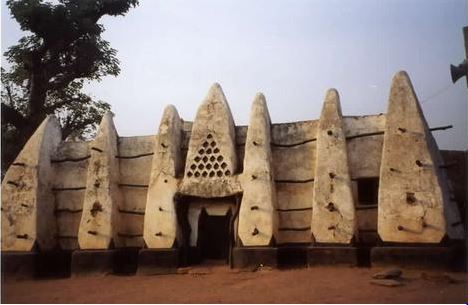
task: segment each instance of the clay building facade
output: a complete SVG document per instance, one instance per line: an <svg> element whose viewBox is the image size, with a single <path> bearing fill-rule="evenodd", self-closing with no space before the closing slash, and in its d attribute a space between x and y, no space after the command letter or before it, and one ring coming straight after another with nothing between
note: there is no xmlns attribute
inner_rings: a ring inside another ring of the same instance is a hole
<svg viewBox="0 0 468 305"><path fill-rule="evenodd" d="M342 116L338 92L333 89L327 91L320 119L281 124L271 123L265 98L261 93L254 97L248 126L236 126L221 87L217 84L212 86L192 122L182 120L173 106L166 107L157 133L152 136L119 137L110 112L104 116L94 140L79 142L62 141L59 123L50 115L36 131L7 172L2 184L2 253L34 253L60 250L72 254L72 265L89 260L88 256L108 258L120 250L134 249L141 266L155 272L210 258L221 258L238 267L259 264L276 264L279 251L287 246L305 249L309 265L324 260L353 263L360 245L375 246L377 260L380 248L389 251L403 244L409 252L431 244L437 254L444 240L460 240L464 238L463 224L447 178L440 152L428 126L407 74L399 71L392 81L387 114L361 116Z"/></svg>

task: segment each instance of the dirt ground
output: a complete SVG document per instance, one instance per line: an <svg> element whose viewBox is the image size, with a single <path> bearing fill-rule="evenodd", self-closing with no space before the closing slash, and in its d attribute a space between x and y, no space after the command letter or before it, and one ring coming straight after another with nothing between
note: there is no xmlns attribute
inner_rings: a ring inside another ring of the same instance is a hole
<svg viewBox="0 0 468 305"><path fill-rule="evenodd" d="M118 276L112 275L97 277L8 282L2 284L1 299L2 303L468 303L467 273L449 273L419 270L403 270L403 287L387 287L377 286L370 283L372 274L383 269L375 268L326 267L317 267L306 269L275 270L266 268L255 271L230 270L227 266L205 266L180 269L179 274L150 276Z"/></svg>

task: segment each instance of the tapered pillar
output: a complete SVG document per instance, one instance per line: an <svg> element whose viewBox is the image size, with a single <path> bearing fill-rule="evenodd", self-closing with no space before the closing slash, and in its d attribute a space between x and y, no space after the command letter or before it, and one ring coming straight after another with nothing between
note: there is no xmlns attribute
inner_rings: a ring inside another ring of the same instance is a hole
<svg viewBox="0 0 468 305"><path fill-rule="evenodd" d="M177 234L177 217L174 197L178 188L177 176L182 173L182 163L180 151L182 124L177 111L174 106L170 105L165 110L159 128L159 132L155 139L154 150L149 186L147 196L147 201L144 222L144 240L149 248L171 248L176 240Z"/></svg>
<svg viewBox="0 0 468 305"><path fill-rule="evenodd" d="M463 235L463 231L456 205L449 200L447 183L440 170L441 161L436 143L428 127L410 80L406 72L398 72L392 81L387 114L380 174L378 217L378 233L382 240L388 242L429 243L439 243L447 232L453 237L459 237Z"/></svg>
<svg viewBox="0 0 468 305"><path fill-rule="evenodd" d="M192 127L186 161L184 176L180 190L182 194L193 196L208 198L213 197L224 197L233 195L240 192L236 179L233 179L233 175L237 173L237 161L235 141L235 126L229 106L222 90L219 84L214 84L211 87L205 99L198 109L197 114Z"/></svg>
<svg viewBox="0 0 468 305"><path fill-rule="evenodd" d="M346 142L342 118L339 96L336 90L332 89L327 92L319 123L317 134L316 165L314 181L314 190L312 220L311 229L317 243L333 243L346 244L350 243L354 235L355 227L355 217L354 206L348 162Z"/></svg>
<svg viewBox="0 0 468 305"><path fill-rule="evenodd" d="M273 178L272 159L270 144L271 135L270 128L271 123L264 95L258 93L253 103L250 117L245 146L244 169L241 180L243 191L243 195L239 215L238 235L244 246L265 246L269 245L277 230L276 207L276 192Z"/></svg>
<svg viewBox="0 0 468 305"><path fill-rule="evenodd" d="M52 192L52 184L54 175L50 160L61 141L61 132L59 124L54 116L50 114L42 123L28 141L8 170L2 182L2 251L31 251L36 241L41 250L49 250L55 247L57 243L56 237L57 231L54 210L54 196Z"/></svg>
<svg viewBox="0 0 468 305"><path fill-rule="evenodd" d="M91 144L91 156L88 167L86 189L83 206L83 210L78 235L78 241L81 249L108 249L113 239L117 244L119 243L116 229L118 218L118 208L122 199L119 187L119 164L118 159L114 156L118 155L118 135L113 122L113 114L109 112L104 115L100 124L96 138Z"/></svg>

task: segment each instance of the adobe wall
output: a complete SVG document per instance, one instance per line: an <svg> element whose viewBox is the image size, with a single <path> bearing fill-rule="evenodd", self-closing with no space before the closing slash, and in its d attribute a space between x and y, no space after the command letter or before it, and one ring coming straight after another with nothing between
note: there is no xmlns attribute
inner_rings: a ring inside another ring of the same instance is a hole
<svg viewBox="0 0 468 305"><path fill-rule="evenodd" d="M62 142L52 160L54 171L54 177L53 192L55 196L55 206L58 228L58 239L60 246L64 249L78 249L78 243L77 237L83 209L84 195L86 187L87 170L89 165L90 151L89 142Z"/></svg>
<svg viewBox="0 0 468 305"><path fill-rule="evenodd" d="M318 120L300 122L273 124L271 129L272 137L271 145L279 214L279 226L287 228L301 228L310 226L311 210L313 191L315 163L316 131ZM134 238L127 238L126 246L143 247L143 219L146 204L147 188L149 181L155 135L147 136L119 137L119 152L120 180L123 202L120 215L119 233L123 235L142 235ZM78 249L77 240L72 237L77 235L80 219L86 181L86 174L89 161L89 142L62 142L53 158L55 177L54 183L60 241L61 246L66 249ZM351 175L353 179L364 177L378 177L381 157L382 135L376 135L348 139L348 155ZM344 124L347 137L384 131L385 115L363 116L344 117ZM280 231L278 237L278 243L312 242L310 231ZM367 230L376 230L376 209L357 211L358 227ZM247 130L247 126L236 126L236 153L242 170ZM186 154L192 126L192 122L185 121L182 134L181 151ZM293 212L280 212L292 209L299 209ZM361 158L365 153L366 159Z"/></svg>
<svg viewBox="0 0 468 305"><path fill-rule="evenodd" d="M119 137L119 161L121 190L123 198L122 205L119 210L120 221L118 230L125 242L124 245L128 247L144 247L143 232L143 223L147 197L147 186L149 183L151 164L153 156L153 147L156 136L145 136L143 137Z"/></svg>
<svg viewBox="0 0 468 305"><path fill-rule="evenodd" d="M257 95L253 104L249 126L235 126L225 97L219 85L214 85L200 107L194 122L181 120L174 107L168 106L156 134L147 136L120 137L114 129L111 115L106 116L96 139L88 142L59 141L53 127L38 131L16 161L20 165L34 149L36 159L32 160L32 166L13 166L1 185L4 193L2 215L5 224L15 222L28 224L29 234L20 232L16 224L3 228L5 240L21 239L8 245L2 244L4 250L31 248L36 242L50 248L57 244L63 249L106 249L113 239L115 247L171 248L182 241L176 213L177 196L204 198L238 196L242 200L234 229L241 245L266 246L274 244L311 243L349 244L364 238L367 233L378 234L386 241L437 242L447 233L457 240L463 235L461 230L446 229L442 221L452 227L461 221L451 193L461 194L459 187L450 187L444 177L459 177L448 165L450 156L443 161L422 114L405 75L398 73L391 88L400 95L392 95L391 105L406 107L405 117L399 118L397 111L391 109L392 120L388 122L388 114L360 116L342 116L337 92L330 90L320 119L287 123L270 123L264 95ZM378 205L364 205L359 202L358 181L363 178L380 178ZM41 180L36 186L29 186L28 195L38 201L30 214L24 214L22 209L15 209L23 195L23 190L17 186L18 177L27 177L32 181ZM210 176L211 165L207 148L221 150L225 167L221 176ZM45 230L43 223L36 220L37 211L48 211L47 222L56 225L56 233L47 238L39 234ZM204 205L200 202L194 204L189 213L192 224ZM42 159L48 180L44 183L36 166ZM413 146L396 144L415 140L422 145L406 154ZM423 239L418 231L403 231L414 222L418 230L425 230ZM436 229L425 229L431 220L441 220ZM414 159L424 158L425 166L414 166ZM437 209L427 208L427 200L437 202ZM405 160L397 172L392 170L398 160ZM408 194L414 193L416 197L409 207ZM430 193L428 185L437 187L437 193ZM195 229L191 236L191 244L197 237ZM43 148L44 143L52 143L49 149ZM424 194L417 192L424 183ZM423 220L428 210L429 220ZM416 223L411 217L418 214Z"/></svg>
<svg viewBox="0 0 468 305"><path fill-rule="evenodd" d="M300 228L309 226L311 215L311 198L313 198L313 176L314 171L315 141L316 127L317 120L291 123L272 124L272 152L277 194L279 227ZM349 148L348 153L351 175L353 179L365 177L378 177L379 173L383 138L381 134L370 136L352 138L357 135L382 132L385 124L385 115L357 116L344 118L345 129ZM131 185L148 185L154 135L142 137L119 137L120 183ZM60 243L65 249L77 249L77 242L72 238L78 230L84 191L56 191L57 209L76 211L75 213L59 212L57 218L59 227ZM136 213L122 213L121 233L134 235L143 234L143 217L146 201L146 187L121 187L125 203L121 210ZM55 162L55 188L79 188L85 186L87 159L74 162ZM88 142L63 142L54 158L58 160L71 159L79 159L89 154ZM357 230L377 232L377 207L367 209L357 210ZM306 243L312 241L310 231L279 231L277 243ZM242 164L247 126L236 126L237 155ZM185 147L182 143L182 152L186 148L190 134L191 122L185 122ZM128 245L143 246L143 237L129 240ZM460 157L445 157L447 163L459 162ZM459 189L463 182L458 178L450 180L461 182L456 184L457 194L464 193ZM462 167L453 166L449 173ZM299 211L289 212L280 211L296 209ZM361 158L365 155L366 159Z"/></svg>

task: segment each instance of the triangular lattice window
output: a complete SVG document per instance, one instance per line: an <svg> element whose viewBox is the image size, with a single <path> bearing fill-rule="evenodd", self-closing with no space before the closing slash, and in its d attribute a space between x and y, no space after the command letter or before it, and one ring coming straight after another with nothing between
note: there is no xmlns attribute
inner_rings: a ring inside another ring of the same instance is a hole
<svg viewBox="0 0 468 305"><path fill-rule="evenodd" d="M205 140L198 149L195 157L193 158L192 162L186 172L186 176L190 178L193 177L197 178L201 177L206 178L210 178L227 176L231 176L231 171L228 164L224 159L225 159L217 145L217 143L212 134L208 134L205 139Z"/></svg>

